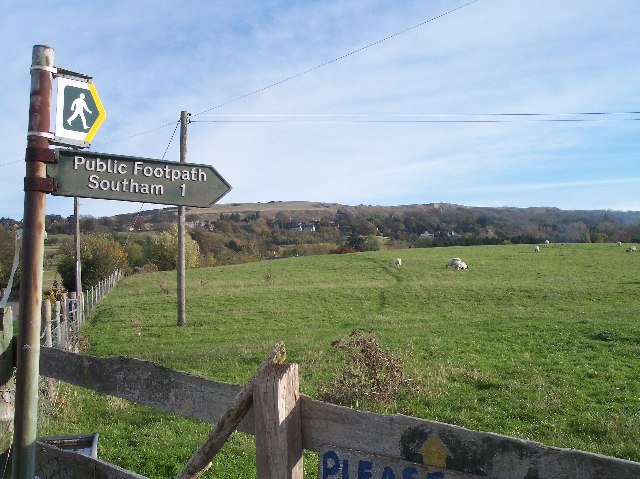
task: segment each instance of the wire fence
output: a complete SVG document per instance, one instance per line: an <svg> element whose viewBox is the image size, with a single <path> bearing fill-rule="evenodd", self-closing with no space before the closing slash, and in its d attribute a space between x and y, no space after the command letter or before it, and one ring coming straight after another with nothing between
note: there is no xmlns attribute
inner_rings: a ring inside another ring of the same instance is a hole
<svg viewBox="0 0 640 479"><path fill-rule="evenodd" d="M45 299L42 303L42 331L41 340L42 346L60 349L71 352L77 353L81 350L79 330L86 319L104 297L124 275L121 270L117 270L94 286L78 296L76 293L63 293L58 295L55 300ZM0 479L10 477L11 471L10 457L14 410L15 386L12 339L15 333L11 308L2 307L0 311L0 427L0 439L7 439L8 443L0 441ZM59 450L63 441L67 447L70 439L77 440L85 438L60 437L51 446L37 442L35 477L56 479L98 477L94 474L89 474L91 470L85 461L79 460L76 455ZM46 401L54 402L57 397L55 379L44 378L42 393ZM73 448L85 455L84 448ZM95 452L86 454L95 458Z"/></svg>
<svg viewBox="0 0 640 479"><path fill-rule="evenodd" d="M78 353L80 340L79 329L89 315L104 297L116 284L123 276L122 270L116 270L106 278L79 296L74 292L60 294L55 301L43 300L43 329L42 334L43 346L52 347Z"/></svg>

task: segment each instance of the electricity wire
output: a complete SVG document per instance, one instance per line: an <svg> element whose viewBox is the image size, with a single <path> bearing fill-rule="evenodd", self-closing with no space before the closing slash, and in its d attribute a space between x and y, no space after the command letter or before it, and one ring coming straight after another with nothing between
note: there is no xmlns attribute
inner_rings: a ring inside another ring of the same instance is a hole
<svg viewBox="0 0 640 479"><path fill-rule="evenodd" d="M180 121L179 119L176 123L176 125L169 141L167 146L161 158L163 161L169 148L171 144L179 125L180 125Z"/></svg>
<svg viewBox="0 0 640 479"><path fill-rule="evenodd" d="M354 50L328 61L324 62L313 67L268 85L215 106L194 114L191 116L198 116L208 112L238 101L302 76L351 56L403 34L423 26L434 21L480 1L481 0L473 0L469 2L447 11L415 25L402 30L376 41Z"/></svg>
<svg viewBox="0 0 640 479"><path fill-rule="evenodd" d="M133 232L136 223L146 203L140 203L140 207L135 216L130 227L129 227L127 235L124 242L123 249L127 250L126 249L129 241ZM162 160L164 160L166 154L174 138L179 125L182 121L178 120L175 126L172 134L162 156ZM119 267L120 261L119 257L116 267Z"/></svg>
<svg viewBox="0 0 640 479"><path fill-rule="evenodd" d="M349 52L340 56L288 77L266 86L234 98L195 114L191 116L198 116L211 111L241 100L305 75L353 55L410 31L416 29L443 17L480 1L481 0L473 0L464 4L412 26L387 36L381 39ZM100 145L105 145L124 141L156 131L168 127L174 123L170 122L154 128L147 130L122 138L100 143Z"/></svg>
<svg viewBox="0 0 640 479"><path fill-rule="evenodd" d="M624 115L640 115L640 112L583 112L579 113L496 113L474 114L412 114L390 115L367 115L359 114L355 115L331 114L272 114L206 115L202 117L211 119L192 120L195 123L318 123L322 124L345 123L511 123L534 122L584 122L607 121L639 121L640 117L625 118Z"/></svg>

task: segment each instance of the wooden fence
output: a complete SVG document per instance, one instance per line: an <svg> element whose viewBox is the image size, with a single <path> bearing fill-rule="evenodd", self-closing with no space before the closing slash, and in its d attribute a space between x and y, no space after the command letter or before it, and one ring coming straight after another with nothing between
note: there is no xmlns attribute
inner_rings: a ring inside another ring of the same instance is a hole
<svg viewBox="0 0 640 479"><path fill-rule="evenodd" d="M302 448L318 453L318 477L322 479L370 478L375 479L488 479L602 479L606 478L633 479L640 477L640 463L574 450L549 447L542 444L487 432L479 432L451 425L397 414L385 415L351 409L319 401L298 393L297 387L297 365L273 365L263 373L254 387L253 405L237 429L256 436L257 478L302 479ZM76 354L51 348L42 348L40 364L41 375L208 423L217 423L243 387L169 369L150 362L126 357L104 358ZM120 478L141 477L94 459L89 459L94 470L104 470L102 477Z"/></svg>
<svg viewBox="0 0 640 479"><path fill-rule="evenodd" d="M216 425L204 443L175 478L197 477L234 429L255 435L257 478L298 479L303 478L302 449L318 452L318 479L636 479L640 477L640 463L575 450L549 447L542 444L488 432L475 431L443 423L396 414L387 415L355 410L316 400L298 392L298 365L266 360L247 384L238 386L167 368L147 361L126 357L102 358L45 346L40 353L40 374L45 377L87 388L165 411ZM139 475L98 459L62 450L49 444L37 442L36 469L39 478L57 479L61 469L71 474L67 477L86 477L112 479L144 479ZM13 357L10 340L2 355L5 362ZM10 331L11 326L4 316L3 331Z"/></svg>

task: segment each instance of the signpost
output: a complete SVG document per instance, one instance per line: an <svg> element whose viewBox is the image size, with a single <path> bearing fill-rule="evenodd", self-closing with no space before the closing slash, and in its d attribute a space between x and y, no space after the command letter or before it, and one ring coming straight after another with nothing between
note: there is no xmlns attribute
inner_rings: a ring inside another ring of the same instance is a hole
<svg viewBox="0 0 640 479"><path fill-rule="evenodd" d="M45 45L34 45L32 53L30 105L25 161L22 271L23 285L20 289L20 325L16 349L16 384L13 453L13 479L30 479L34 477L37 421L40 344L40 319L44 249L45 200L47 194L186 206L207 207L216 202L232 188L210 165L190 164L66 149L50 150L50 144L86 149L106 115L90 76L57 67L53 64L54 50ZM55 134L50 133L52 85L54 76L57 80Z"/></svg>
<svg viewBox="0 0 640 479"><path fill-rule="evenodd" d="M87 146L106 116L105 111L101 103L94 85L90 80L84 79L63 77L57 79L56 123L56 140L64 144L69 144L73 146Z"/></svg>
<svg viewBox="0 0 640 479"><path fill-rule="evenodd" d="M184 206L207 207L215 203L232 188L210 165L183 163L86 151L82 152L58 149L56 155L57 163L47 165L47 176L54 179L54 188L53 195L71 196Z"/></svg>

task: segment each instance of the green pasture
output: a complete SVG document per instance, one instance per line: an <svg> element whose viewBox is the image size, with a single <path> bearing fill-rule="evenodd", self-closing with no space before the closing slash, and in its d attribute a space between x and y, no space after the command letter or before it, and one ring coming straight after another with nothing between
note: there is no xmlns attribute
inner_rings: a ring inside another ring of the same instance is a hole
<svg viewBox="0 0 640 479"><path fill-rule="evenodd" d="M557 244L534 252L531 245L514 245L421 249L293 258L187 271L187 326L176 327L175 271L124 278L99 306L85 328L89 355L129 355L227 382L244 383L279 340L286 343L288 361L299 363L302 393L315 397L345 365L345 355L330 343L357 329L371 332L380 346L402 359L414 389L391 404L358 403L351 406L387 413L400 413L541 442L547 445L585 450L640 462L640 255L611 244ZM154 411L125 401L68 386L62 389L62 405L47 406L40 419L42 434L100 432L99 457L153 478L173 476L204 438L211 426ZM255 478L253 437L236 432L206 477ZM468 272L443 268L450 257L461 257L469 266ZM313 455L306 455L305 477L317 476ZM392 265L395 257L403 258L400 269Z"/></svg>

